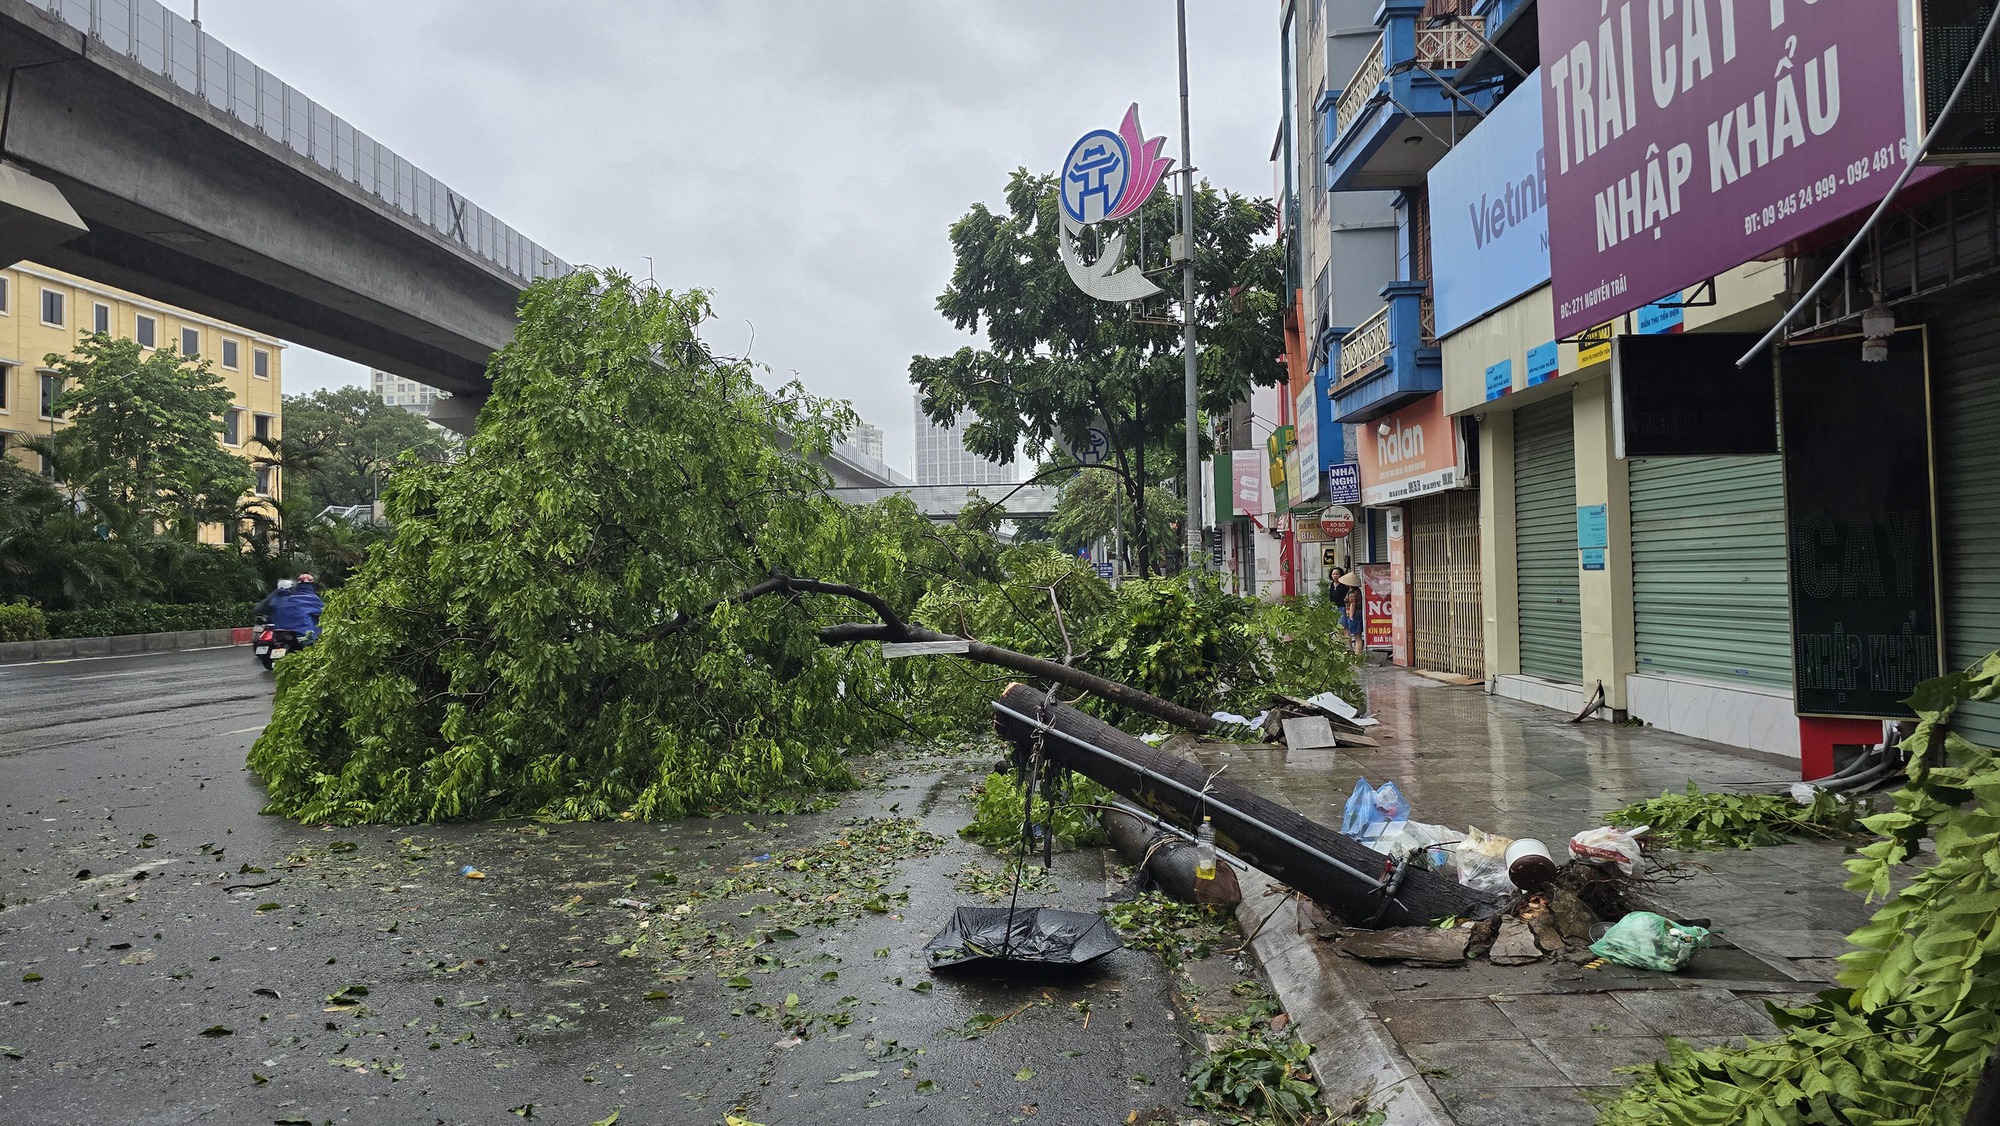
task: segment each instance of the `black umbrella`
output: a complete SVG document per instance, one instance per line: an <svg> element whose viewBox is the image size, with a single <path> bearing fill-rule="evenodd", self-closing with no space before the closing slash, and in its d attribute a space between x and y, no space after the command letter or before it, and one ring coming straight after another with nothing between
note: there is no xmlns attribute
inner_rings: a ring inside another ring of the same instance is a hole
<svg viewBox="0 0 2000 1126"><path fill-rule="evenodd" d="M925 946L931 967L950 966L987 958L1065 965L1083 964L1119 948L1122 944L1101 915L1051 908L959 907L947 927Z"/></svg>

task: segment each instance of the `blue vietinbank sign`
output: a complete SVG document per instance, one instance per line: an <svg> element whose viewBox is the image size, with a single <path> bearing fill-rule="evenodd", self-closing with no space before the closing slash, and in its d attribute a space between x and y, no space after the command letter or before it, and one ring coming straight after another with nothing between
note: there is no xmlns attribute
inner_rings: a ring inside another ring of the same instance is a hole
<svg viewBox="0 0 2000 1126"><path fill-rule="evenodd" d="M1436 331L1443 337L1550 279L1545 165L1543 160L1542 87L1537 71L1443 158L1429 174L1433 262L1451 265L1433 272Z"/></svg>

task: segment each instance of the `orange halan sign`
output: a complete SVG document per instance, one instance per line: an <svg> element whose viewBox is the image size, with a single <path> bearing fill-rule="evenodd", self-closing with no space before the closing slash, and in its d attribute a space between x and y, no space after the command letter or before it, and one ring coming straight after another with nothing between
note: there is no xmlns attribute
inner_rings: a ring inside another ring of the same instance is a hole
<svg viewBox="0 0 2000 1126"><path fill-rule="evenodd" d="M1391 415L1356 427L1359 438L1357 449L1363 501L1368 506L1388 505L1463 485L1457 421L1445 413L1441 394L1431 394Z"/></svg>

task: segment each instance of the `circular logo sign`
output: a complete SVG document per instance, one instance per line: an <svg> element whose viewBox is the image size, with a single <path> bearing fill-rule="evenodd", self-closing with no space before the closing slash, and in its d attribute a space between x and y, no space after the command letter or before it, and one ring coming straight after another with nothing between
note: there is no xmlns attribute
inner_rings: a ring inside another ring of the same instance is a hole
<svg viewBox="0 0 2000 1126"><path fill-rule="evenodd" d="M1105 464L1109 460L1111 452L1111 445L1108 432L1098 427L1091 427L1086 431L1083 442L1072 446L1070 451L1080 465L1093 466Z"/></svg>
<svg viewBox="0 0 2000 1126"><path fill-rule="evenodd" d="M1126 144L1116 132L1099 129L1087 133L1074 144L1061 169L1061 203L1066 214L1076 223L1090 225L1103 221L1123 200L1131 173L1130 159Z"/></svg>
<svg viewBox="0 0 2000 1126"><path fill-rule="evenodd" d="M1343 506L1330 506L1321 513L1319 520L1320 531L1330 539L1339 539L1351 534L1356 520L1351 510Z"/></svg>

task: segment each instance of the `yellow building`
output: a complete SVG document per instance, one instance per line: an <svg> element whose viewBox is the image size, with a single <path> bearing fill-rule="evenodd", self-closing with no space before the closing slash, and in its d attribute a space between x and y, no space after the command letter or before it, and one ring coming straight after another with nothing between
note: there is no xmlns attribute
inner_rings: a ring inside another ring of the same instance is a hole
<svg viewBox="0 0 2000 1126"><path fill-rule="evenodd" d="M225 447L249 460L266 451L253 444L254 438L281 436L282 341L63 272L26 262L0 271L0 450L12 450L22 438L51 433L59 424L52 406L61 389L45 358L51 353L68 354L82 337L97 332L135 340L145 349L172 349L182 355L207 359L232 393L234 403L221 438ZM266 466L257 468L256 494L276 499L281 488L276 469Z"/></svg>

